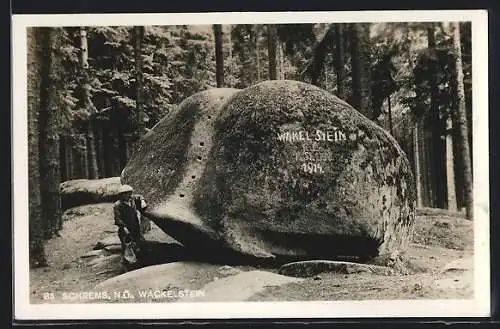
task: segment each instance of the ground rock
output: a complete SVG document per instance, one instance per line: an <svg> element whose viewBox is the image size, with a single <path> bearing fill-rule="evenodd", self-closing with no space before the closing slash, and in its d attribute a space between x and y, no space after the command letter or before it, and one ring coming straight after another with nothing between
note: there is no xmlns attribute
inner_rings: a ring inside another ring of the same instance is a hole
<svg viewBox="0 0 500 329"><path fill-rule="evenodd" d="M121 245L113 244L114 245L109 245L104 247L104 251L105 250L111 253L121 253L122 249Z"/></svg>
<svg viewBox="0 0 500 329"><path fill-rule="evenodd" d="M112 254L110 255L102 256L94 258L88 262L88 266L89 265L94 269L99 269L111 267L116 267L119 263L120 258L121 260L121 255Z"/></svg>
<svg viewBox="0 0 500 329"><path fill-rule="evenodd" d="M117 194L121 185L120 177L109 177L111 178L96 179L92 180L86 179L82 179L66 181L60 184L61 208L64 210L81 205L105 202L113 202L117 200Z"/></svg>
<svg viewBox="0 0 500 329"><path fill-rule="evenodd" d="M206 302L227 302L244 301L261 292L267 287L274 287L302 281L301 279L295 278L260 270L255 270L251 271L247 271L231 276L215 280L207 284L201 289L205 294L196 299L189 298L189 297L178 300L180 302L191 302L195 301Z"/></svg>
<svg viewBox="0 0 500 329"><path fill-rule="evenodd" d="M109 246L116 245L121 246L121 243L119 238L118 235L111 235L113 236L108 236L104 238L97 242L95 246L94 245L94 250L102 249Z"/></svg>
<svg viewBox="0 0 500 329"><path fill-rule="evenodd" d="M394 270L390 268L382 266L364 264L358 263L338 261L318 260L313 260L309 261L300 261L286 264L280 267L279 272L280 274L297 277L311 277L324 272L333 272L342 274L363 273L385 275L389 275L394 274Z"/></svg>
<svg viewBox="0 0 500 329"><path fill-rule="evenodd" d="M243 271L237 268L226 265L219 267L219 274L222 276L227 276L239 274Z"/></svg>
<svg viewBox="0 0 500 329"><path fill-rule="evenodd" d="M100 249L92 250L88 252L81 256L81 258L91 258L95 257L102 256L106 253L105 252L101 247Z"/></svg>
<svg viewBox="0 0 500 329"><path fill-rule="evenodd" d="M217 274L220 266L211 264L192 262L175 262L171 263L150 266L125 273L107 280L95 286L94 291L106 291L110 293L128 291L135 297L133 302L144 302L157 301L162 298L141 298L140 292L160 292L168 290L173 292L186 289L193 290L201 289L207 283L213 281ZM177 295L167 296L164 301L173 301L180 298L178 294Z"/></svg>
<svg viewBox="0 0 500 329"><path fill-rule="evenodd" d="M122 173L122 182L131 185L149 201L148 216L162 229L184 245L212 255L233 255L272 259L280 256L307 259L333 259L339 256L356 256L368 259L380 255L396 255L407 248L414 223L415 213L414 181L407 158L392 136L346 103L326 91L301 82L281 80L263 82L240 91L215 89L190 97L149 132Z"/></svg>

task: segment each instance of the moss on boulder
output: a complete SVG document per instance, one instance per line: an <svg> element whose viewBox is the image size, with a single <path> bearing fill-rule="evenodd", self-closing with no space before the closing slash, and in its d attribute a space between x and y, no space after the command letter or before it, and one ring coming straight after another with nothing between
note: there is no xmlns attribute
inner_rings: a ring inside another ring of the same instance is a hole
<svg viewBox="0 0 500 329"><path fill-rule="evenodd" d="M382 254L394 257L407 248L415 217L414 181L407 158L392 136L346 103L329 93L311 85L295 81L280 80L263 82L240 91L215 89L190 97L154 128L144 140L138 152L123 171L122 182L131 185L148 199L151 206L148 212L157 225L184 245L223 254L222 250L257 258L294 257L304 259L334 259L338 257L352 256L369 259Z"/></svg>

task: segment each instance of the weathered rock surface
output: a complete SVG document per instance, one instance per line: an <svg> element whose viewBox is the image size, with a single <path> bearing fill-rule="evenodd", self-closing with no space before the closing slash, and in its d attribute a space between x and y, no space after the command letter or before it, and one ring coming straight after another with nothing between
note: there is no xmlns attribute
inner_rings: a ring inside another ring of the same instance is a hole
<svg viewBox="0 0 500 329"><path fill-rule="evenodd" d="M121 245L113 244L115 245L109 245L104 247L104 251L105 250L111 253L121 253L122 250Z"/></svg>
<svg viewBox="0 0 500 329"><path fill-rule="evenodd" d="M181 290L198 290L208 283L213 281L217 278L222 278L242 272L236 268L230 273L225 273L221 270L219 265L195 262L188 262L184 261L150 266L128 272L112 278L98 284L94 289L96 291L106 291L110 293L110 302L151 302L158 301L167 302L177 300L182 297L177 292ZM135 298L117 299L113 298L114 292L123 292L126 291ZM141 293L148 293L152 292L155 294L148 296L141 296ZM171 292L168 296L161 293L167 290Z"/></svg>
<svg viewBox="0 0 500 329"><path fill-rule="evenodd" d="M121 246L121 243L119 238L118 235L110 235L98 241L94 247L94 251L95 250L103 249L107 247L116 245L117 246Z"/></svg>
<svg viewBox="0 0 500 329"><path fill-rule="evenodd" d="M407 158L391 135L362 115L346 103L326 91L304 83L280 80L264 82L240 91L214 89L188 98L145 136L139 149L122 173L122 182L131 185L149 201L148 216L163 230L187 247L194 248L211 255L246 255L252 258L296 257L302 259L335 259L339 256L352 256L367 259L380 255L395 256L407 248L415 217L414 181Z"/></svg>
<svg viewBox="0 0 500 329"><path fill-rule="evenodd" d="M244 272L213 281L207 284L201 289L205 294L195 299L189 297L185 297L179 300L179 302L229 302L244 301L261 292L267 287L274 287L301 281L301 279L286 276L265 271L256 270Z"/></svg>
<svg viewBox="0 0 500 329"><path fill-rule="evenodd" d="M117 200L117 194L121 185L120 177L112 177L108 178L91 180L87 179L82 179L66 181L60 184L61 206L63 210L82 205L105 202L113 202Z"/></svg>
<svg viewBox="0 0 500 329"><path fill-rule="evenodd" d="M358 263L338 261L318 260L313 260L309 261L304 261L289 263L280 267L279 272L280 274L297 277L310 277L325 272L331 272L343 274L364 273L383 275L390 275L394 274L394 270L390 268L382 266L364 264Z"/></svg>
<svg viewBox="0 0 500 329"><path fill-rule="evenodd" d="M99 257L105 255L105 252L103 248L98 248L100 249L95 249L88 252L81 256L81 258L90 258Z"/></svg>

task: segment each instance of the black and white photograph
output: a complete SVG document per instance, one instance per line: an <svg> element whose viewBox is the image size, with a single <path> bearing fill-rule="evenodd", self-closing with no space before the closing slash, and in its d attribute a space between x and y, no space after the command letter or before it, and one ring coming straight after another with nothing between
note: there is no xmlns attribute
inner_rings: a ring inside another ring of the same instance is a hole
<svg viewBox="0 0 500 329"><path fill-rule="evenodd" d="M323 12L162 14L13 15L13 72L14 310L17 319L120 319L364 317L488 316L490 311L488 134L487 12L478 10L437 11Z"/></svg>

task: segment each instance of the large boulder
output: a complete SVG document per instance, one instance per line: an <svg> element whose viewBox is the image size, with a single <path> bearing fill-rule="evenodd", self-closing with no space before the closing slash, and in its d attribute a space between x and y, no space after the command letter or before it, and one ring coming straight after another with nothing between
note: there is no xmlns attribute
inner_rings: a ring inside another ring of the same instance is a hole
<svg viewBox="0 0 500 329"><path fill-rule="evenodd" d="M253 259L293 258L308 259L334 259L351 255L367 260L378 255L394 257L407 248L415 217L414 181L407 158L392 136L344 102L328 92L301 82L281 80L263 82L240 91L215 89L188 98L171 114L154 127L142 142L139 149L122 173L122 182L131 185L149 201L148 215L162 229L186 246L214 255L248 256Z"/></svg>
<svg viewBox="0 0 500 329"><path fill-rule="evenodd" d="M82 205L106 202L113 202L118 200L118 194L121 186L120 177L109 177L111 178L95 179L79 179L66 181L60 184L60 188L61 206L63 210Z"/></svg>

